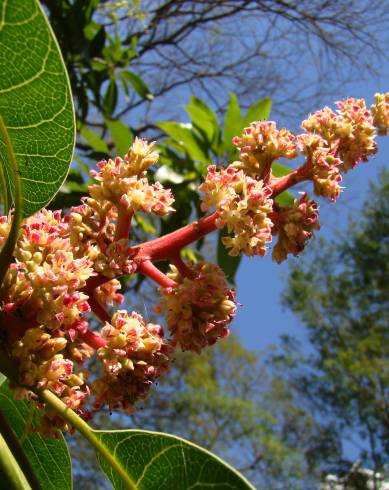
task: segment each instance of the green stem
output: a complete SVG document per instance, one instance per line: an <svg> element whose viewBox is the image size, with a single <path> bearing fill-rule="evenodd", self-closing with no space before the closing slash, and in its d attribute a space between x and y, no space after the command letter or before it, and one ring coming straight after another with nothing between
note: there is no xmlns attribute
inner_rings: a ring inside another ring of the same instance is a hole
<svg viewBox="0 0 389 490"><path fill-rule="evenodd" d="M0 410L0 433L18 464L22 471L25 477L29 483L29 487L33 490L43 490L29 462L17 437L4 416Z"/></svg>
<svg viewBox="0 0 389 490"><path fill-rule="evenodd" d="M87 439L94 448L107 462L116 472L122 479L128 489L129 490L137 490L137 486L128 475L118 460L116 460L106 447L98 438L88 424L83 420L72 410L68 407L55 395L47 389L38 391L37 392L42 401L43 401L60 415L68 422L86 439Z"/></svg>
<svg viewBox="0 0 389 490"><path fill-rule="evenodd" d="M14 191L14 208L12 224L7 240L0 253L0 286L3 284L4 278L12 259L15 246L18 238L18 234L21 221L21 205L22 201L21 196L21 189L20 172L17 160L14 153L12 144L7 129L1 116L0 117L0 133L6 146L9 159L13 175Z"/></svg>
<svg viewBox="0 0 389 490"><path fill-rule="evenodd" d="M39 397L39 398L54 410L78 431L83 437L87 439L94 448L107 462L116 472L122 479L128 490L137 490L138 488L123 468L119 461L116 460L106 447L98 438L88 424L66 405L55 395L50 391L46 389L42 390L37 390L33 390ZM0 371L16 383L18 383L17 376L15 376L17 369L5 353L0 351ZM31 389L31 387L26 388Z"/></svg>
<svg viewBox="0 0 389 490"><path fill-rule="evenodd" d="M0 467L2 475L8 482L13 490L31 490L31 487L8 446L4 437L0 433Z"/></svg>
<svg viewBox="0 0 389 490"><path fill-rule="evenodd" d="M3 202L5 214L9 214L8 213L10 209L12 200L10 194L9 186L6 180L5 173L4 174L5 166L4 162L0 161L0 180L1 186L3 193Z"/></svg>

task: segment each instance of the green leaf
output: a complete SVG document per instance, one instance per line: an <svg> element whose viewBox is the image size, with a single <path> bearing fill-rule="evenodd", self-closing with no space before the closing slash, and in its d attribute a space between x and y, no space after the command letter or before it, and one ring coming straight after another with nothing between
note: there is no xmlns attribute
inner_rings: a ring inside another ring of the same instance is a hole
<svg viewBox="0 0 389 490"><path fill-rule="evenodd" d="M100 72L106 70L108 67L108 65L106 61L102 59L100 59L96 57L91 62L91 66L94 71Z"/></svg>
<svg viewBox="0 0 389 490"><path fill-rule="evenodd" d="M132 134L128 126L119 120L112 120L106 119L105 122L112 135L116 150L118 155L123 156L127 153L133 139Z"/></svg>
<svg viewBox="0 0 389 490"><path fill-rule="evenodd" d="M225 229L221 229L218 236L217 257L217 263L222 269L225 273L227 278L231 284L235 285L235 276L242 258L242 256L230 256L222 242L222 238L229 235Z"/></svg>
<svg viewBox="0 0 389 490"><path fill-rule="evenodd" d="M153 216L147 215L145 217L138 213L136 213L134 217L134 218L136 222L141 228L145 233L154 235L157 231L156 227L155 226L151 221Z"/></svg>
<svg viewBox="0 0 389 490"><path fill-rule="evenodd" d="M289 207L294 205L296 199L295 198L293 194L288 191L284 191L275 198L276 203L281 206L284 207Z"/></svg>
<svg viewBox="0 0 389 490"><path fill-rule="evenodd" d="M230 159L235 148L232 142L232 138L240 135L244 126L243 121L241 117L241 112L239 104L237 97L235 93L230 93L230 101L225 115L223 137L223 143L226 151L229 155Z"/></svg>
<svg viewBox="0 0 389 490"><path fill-rule="evenodd" d="M173 169L166 165L161 165L157 170L154 176L155 180L163 184L167 182L175 184L180 184L185 181L186 174L185 177L182 173L178 173L173 170Z"/></svg>
<svg viewBox="0 0 389 490"><path fill-rule="evenodd" d="M274 162L272 165L272 174L276 177L281 177L286 175L292 172L293 169L285 165L278 162Z"/></svg>
<svg viewBox="0 0 389 490"><path fill-rule="evenodd" d="M195 97L191 97L190 104L184 107L186 111L191 118L193 125L197 128L204 133L210 145L215 142L216 143L218 142L219 132L219 126L218 119L216 114L209 106L199 99Z"/></svg>
<svg viewBox="0 0 389 490"><path fill-rule="evenodd" d="M275 198L276 203L282 207L286 207L293 206L295 201L294 195L288 191L284 191ZM281 177L287 175L292 172L293 169L285 165L275 161L272 165L272 174L276 177Z"/></svg>
<svg viewBox="0 0 389 490"><path fill-rule="evenodd" d="M153 100L154 97L151 92L149 88L142 78L138 75L130 71L122 71L121 76L122 80L129 82L131 84L135 91L142 99Z"/></svg>
<svg viewBox="0 0 389 490"><path fill-rule="evenodd" d="M266 97L259 100L251 106L248 110L244 119L244 126L248 126L253 121L265 120L269 117L272 105L272 102L270 98Z"/></svg>
<svg viewBox="0 0 389 490"><path fill-rule="evenodd" d="M109 149L106 143L94 132L89 129L85 126L84 125L81 129L80 134L83 139L90 145L92 149L98 152L109 154Z"/></svg>
<svg viewBox="0 0 389 490"><path fill-rule="evenodd" d="M0 112L14 147L15 154L20 166L22 191L22 211L24 216L28 216L41 208L51 200L65 180L74 149L75 137L74 111L68 76L54 35L37 0L0 0L0 71L2 75L0 79ZM0 139L0 158L5 170L4 174L10 189L13 190L10 167L3 140Z"/></svg>
<svg viewBox="0 0 389 490"><path fill-rule="evenodd" d="M124 430L122 431L94 431L94 433L110 452L119 462L134 483L134 488L141 490L182 490L210 488L218 489L241 490L247 489L254 490L253 486L241 475L231 467L211 453L183 439L167 434L135 430ZM99 464L113 485L115 490L123 490L127 488L119 477L111 469L105 460L98 456Z"/></svg>
<svg viewBox="0 0 389 490"><path fill-rule="evenodd" d="M118 90L116 82L117 81L111 80L108 85L106 92L104 96L103 106L102 110L105 115L110 116L114 113L117 104L118 98Z"/></svg>
<svg viewBox="0 0 389 490"><path fill-rule="evenodd" d="M156 125L174 139L180 146L182 152L186 152L192 159L205 163L210 162L207 154L204 150L198 138L192 129L183 124L175 122L160 122Z"/></svg>
<svg viewBox="0 0 389 490"><path fill-rule="evenodd" d="M30 423L34 421L38 415L38 410L30 402L14 400L7 383L2 383L0 390L0 409L3 414L19 439L23 449L41 485L44 490L72 490L71 464L70 457L66 443L61 433L58 439L44 438L37 433L32 433L27 430Z"/></svg>

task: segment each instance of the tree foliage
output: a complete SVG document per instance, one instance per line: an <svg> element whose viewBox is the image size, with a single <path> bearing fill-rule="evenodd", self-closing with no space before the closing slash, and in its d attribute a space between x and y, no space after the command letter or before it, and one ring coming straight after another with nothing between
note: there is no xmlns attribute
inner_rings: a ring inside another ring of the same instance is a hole
<svg viewBox="0 0 389 490"><path fill-rule="evenodd" d="M293 265L284 298L285 304L295 312L303 322L310 341L310 351L304 354L297 350L291 339L286 339L283 361L283 367L288 366L288 371L284 371L303 398L306 404L335 430L341 439L357 444L360 459L378 471L389 461L389 409L388 398L389 390L388 337L389 307L389 173L386 169L381 174L379 183L371 186L360 217L352 219L347 229L334 242L320 242L312 253ZM344 454L344 463L347 468L349 462Z"/></svg>
<svg viewBox="0 0 389 490"><path fill-rule="evenodd" d="M384 1L353 0L347 3L323 0L297 2L245 0L179 0L137 1L129 0L120 2L97 0L43 0L64 54L77 104L77 115L80 122L90 124L105 135L107 119L120 119L130 124L135 135L142 134L159 120L179 116L178 101L187 100L189 93L211 101L213 108L223 113L230 91L238 91L238 96L244 98L246 107L262 96L273 96L280 111L301 111L301 104L312 98L316 91L328 93L333 87L334 77L325 76L343 67L343 78L347 80L349 67L356 64L367 66L381 54L376 34L385 29L389 11ZM312 67L308 74L306 66Z"/></svg>

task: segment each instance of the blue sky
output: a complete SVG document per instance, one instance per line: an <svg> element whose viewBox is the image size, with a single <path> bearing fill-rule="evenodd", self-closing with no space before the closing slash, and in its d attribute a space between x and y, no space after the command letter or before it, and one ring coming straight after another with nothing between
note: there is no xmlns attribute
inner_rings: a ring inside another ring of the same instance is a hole
<svg viewBox="0 0 389 490"><path fill-rule="evenodd" d="M304 340L303 330L292 313L283 309L280 303L280 295L284 287L288 270L288 261L293 260L300 260L300 258L290 258L280 266L271 260L271 250L265 258L252 258L244 257L238 272L237 281L238 301L242 304L233 325L233 330L238 333L245 346L251 349L262 349L277 342L281 334L285 333L297 336ZM321 211L321 230L316 234L328 238L332 237L337 230L341 230L346 224L350 214L358 213L366 196L369 181L376 180L380 167L389 166L389 137L377 139L379 149L377 155L367 163L361 163L356 168L345 175L343 184L346 188L335 205L319 200ZM312 107L312 113L325 105L334 106L332 102L349 97L365 98L369 106L373 101L374 92L389 92L389 61L385 60L380 67L380 75L371 77L368 81L361 82L357 80L351 85L347 85L347 91L334 93L332 97L324 97L321 105Z"/></svg>

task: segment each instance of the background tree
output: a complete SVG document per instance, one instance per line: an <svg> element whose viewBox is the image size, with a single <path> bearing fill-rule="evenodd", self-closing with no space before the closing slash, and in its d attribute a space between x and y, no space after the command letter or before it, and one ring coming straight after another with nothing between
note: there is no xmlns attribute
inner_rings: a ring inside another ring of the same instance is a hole
<svg viewBox="0 0 389 490"><path fill-rule="evenodd" d="M310 343L309 347L303 350L290 338L284 338L283 354L277 359L281 364L284 375L297 390L306 407L320 419L331 425L336 432L340 441L353 443L357 447L356 456L367 466L378 472L389 460L389 352L388 341L389 329L389 171L385 170L381 175L379 184L371 186L360 217L351 221L349 227L332 243L321 241L314 250L293 265L283 301L302 321ZM344 453L335 468L330 463L328 470L341 471L350 467L352 462L346 456L346 449L339 445L339 452Z"/></svg>
<svg viewBox="0 0 389 490"><path fill-rule="evenodd" d="M234 90L247 107L260 97L270 96L276 101L277 113L289 114L304 111L314 95L328 93L333 90L336 83L343 83L352 77L351 67L358 67L358 77L362 76L360 68L372 67L382 53L378 39L380 31L385 32L389 9L385 2L361 0L342 2L323 0L292 2L277 0L178 0L139 1L69 0L44 0L51 23L59 40L70 75L77 106L77 117L81 123L96 129L103 135L110 129L109 121L121 119L138 135L155 126L155 122L178 116L180 109L177 101L187 100L190 93L209 101L216 112L224 112L229 92ZM338 71L337 77L327 75Z"/></svg>

